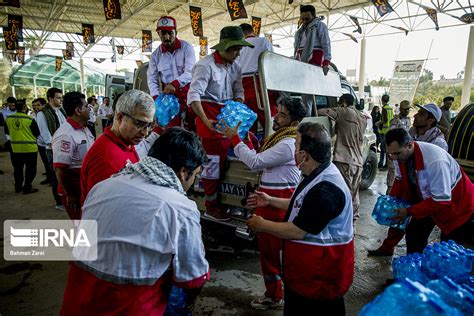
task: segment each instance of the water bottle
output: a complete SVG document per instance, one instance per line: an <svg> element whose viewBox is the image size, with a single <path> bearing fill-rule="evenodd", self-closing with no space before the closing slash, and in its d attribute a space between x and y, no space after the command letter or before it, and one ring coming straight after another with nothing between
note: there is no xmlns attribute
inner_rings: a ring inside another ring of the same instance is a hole
<svg viewBox="0 0 474 316"><path fill-rule="evenodd" d="M402 229L404 230L409 221L409 217L406 218L403 223L399 224L397 223L393 224L390 218L397 214L392 211L399 208L408 208L410 205L405 201L401 199L385 195L381 195L383 196L379 196L373 210L372 215L376 222L382 225L389 226L396 228Z"/></svg>
<svg viewBox="0 0 474 316"><path fill-rule="evenodd" d="M186 311L186 294L183 289L179 288L175 286L172 286L172 288L168 298L168 301L166 309L164 313L165 316L177 316L175 315L182 316L180 315L186 316L191 315L190 313Z"/></svg>
<svg viewBox="0 0 474 316"><path fill-rule="evenodd" d="M465 315L474 315L474 294L470 293L470 292L454 282L453 280L448 277L444 277L437 280L433 280L427 283L426 287L437 293L444 302L456 308L461 311Z"/></svg>
<svg viewBox="0 0 474 316"><path fill-rule="evenodd" d="M249 130L254 123L257 118L256 113L249 109L245 104L231 100L225 102L225 106L221 110L216 119L220 122L222 120L231 128L235 127L240 121L241 123L238 132L241 139L245 138ZM218 130L222 130L223 126L217 126Z"/></svg>
<svg viewBox="0 0 474 316"><path fill-rule="evenodd" d="M176 96L169 94L165 94L163 93L159 95L155 101L155 116L160 126L167 126L172 119L179 113L179 102Z"/></svg>

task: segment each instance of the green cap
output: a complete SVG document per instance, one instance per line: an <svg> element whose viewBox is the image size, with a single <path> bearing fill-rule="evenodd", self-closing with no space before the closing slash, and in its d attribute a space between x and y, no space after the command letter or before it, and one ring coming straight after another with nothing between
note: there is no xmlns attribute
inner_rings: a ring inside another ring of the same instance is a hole
<svg viewBox="0 0 474 316"><path fill-rule="evenodd" d="M254 48L254 45L246 41L242 29L238 26L225 26L220 32L220 39L219 43L210 48L219 51L223 51L233 46L246 46Z"/></svg>

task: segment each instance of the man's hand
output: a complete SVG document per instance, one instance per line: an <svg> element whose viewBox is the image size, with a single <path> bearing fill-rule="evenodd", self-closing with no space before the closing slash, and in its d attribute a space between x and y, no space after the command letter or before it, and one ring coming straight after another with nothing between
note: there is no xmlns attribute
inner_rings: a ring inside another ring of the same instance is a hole
<svg viewBox="0 0 474 316"><path fill-rule="evenodd" d="M392 220L392 224L402 224L408 216L408 213L406 208L401 208L391 211L394 213L398 213L388 219Z"/></svg>
<svg viewBox="0 0 474 316"><path fill-rule="evenodd" d="M221 129L220 133L223 134L226 138L231 139L236 135L238 134L238 130L241 124L241 122L240 122L233 128L229 127L225 121L223 120L222 119L219 123L220 126L223 126L222 131Z"/></svg>
<svg viewBox="0 0 474 316"><path fill-rule="evenodd" d="M176 92L176 88L171 84L166 84L163 90L163 93L168 94L174 94Z"/></svg>
<svg viewBox="0 0 474 316"><path fill-rule="evenodd" d="M262 217L254 214L247 222L246 225L247 223L248 228L254 232L261 232L263 228L264 224L266 220Z"/></svg>
<svg viewBox="0 0 474 316"><path fill-rule="evenodd" d="M77 196L73 195L67 195L67 202L68 208L72 210L77 214L81 213L80 212L80 206L79 199Z"/></svg>
<svg viewBox="0 0 474 316"><path fill-rule="evenodd" d="M233 100L236 102L242 103L245 101L241 98L234 98Z"/></svg>
<svg viewBox="0 0 474 316"><path fill-rule="evenodd" d="M327 66L323 66L322 69L323 67L323 72L325 76L327 75L329 71L329 67Z"/></svg>
<svg viewBox="0 0 474 316"><path fill-rule="evenodd" d="M264 192L256 191L255 192L250 194L247 200L247 206L251 208L261 207L265 207L270 205L270 196Z"/></svg>
<svg viewBox="0 0 474 316"><path fill-rule="evenodd" d="M217 133L217 131L214 125L216 122L215 120L211 120L206 118L203 122L210 131Z"/></svg>

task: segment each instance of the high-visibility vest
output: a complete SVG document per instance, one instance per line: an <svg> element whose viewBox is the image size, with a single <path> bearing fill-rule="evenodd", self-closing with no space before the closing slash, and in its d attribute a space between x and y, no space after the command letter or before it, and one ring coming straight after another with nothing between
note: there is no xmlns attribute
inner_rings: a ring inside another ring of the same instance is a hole
<svg viewBox="0 0 474 316"><path fill-rule="evenodd" d="M28 115L24 113L17 112L15 114L8 116L6 120L6 124L8 128L12 150L15 153L30 153L37 152L38 150L36 139L31 130L31 125L34 119Z"/></svg>
<svg viewBox="0 0 474 316"><path fill-rule="evenodd" d="M379 129L379 133L382 134L386 134L389 130L391 126L391 120L393 119L394 115L394 114L393 110L391 106L387 104L388 105L384 105L382 109L382 117L381 115L382 123L382 128ZM383 119L383 110L385 110L387 114L387 122L384 122Z"/></svg>

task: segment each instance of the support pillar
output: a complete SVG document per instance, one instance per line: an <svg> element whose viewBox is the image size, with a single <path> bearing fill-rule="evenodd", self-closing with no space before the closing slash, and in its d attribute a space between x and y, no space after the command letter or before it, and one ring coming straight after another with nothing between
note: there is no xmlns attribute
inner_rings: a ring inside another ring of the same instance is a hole
<svg viewBox="0 0 474 316"><path fill-rule="evenodd" d="M466 60L464 71L464 81L461 100L461 105L460 103L461 108L468 104L469 104L472 84L473 69L474 57L474 26L471 26L470 28Z"/></svg>
<svg viewBox="0 0 474 316"><path fill-rule="evenodd" d="M13 84L11 87L12 95L15 99L16 97L16 92L15 87Z"/></svg>
<svg viewBox="0 0 474 316"><path fill-rule="evenodd" d="M365 96L364 92L365 82L365 70L366 50L366 39L364 36L361 41L360 57L359 68L359 83L358 81L359 90L358 94L360 99L363 99Z"/></svg>
<svg viewBox="0 0 474 316"><path fill-rule="evenodd" d="M34 92L35 98L38 98L37 86L36 82L36 78L33 79L34 87Z"/></svg>
<svg viewBox="0 0 474 316"><path fill-rule="evenodd" d="M84 58L80 57L80 83L81 93L85 93L85 85L84 68L84 64L83 59Z"/></svg>

